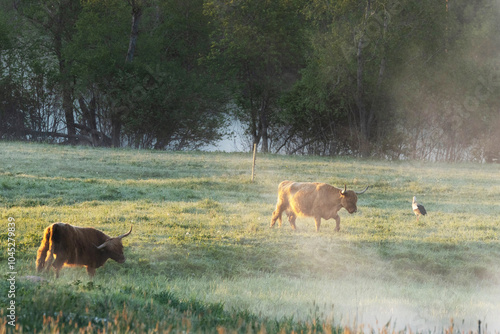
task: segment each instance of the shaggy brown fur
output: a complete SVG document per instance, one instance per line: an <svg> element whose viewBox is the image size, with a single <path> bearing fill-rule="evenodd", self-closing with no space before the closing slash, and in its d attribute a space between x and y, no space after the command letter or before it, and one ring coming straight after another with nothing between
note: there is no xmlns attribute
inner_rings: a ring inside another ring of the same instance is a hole
<svg viewBox="0 0 500 334"><path fill-rule="evenodd" d="M93 278L96 268L100 267L110 258L120 263L126 262L123 252L122 238L128 236L132 230L132 226L129 232L113 239L102 232L93 228L82 228L63 223L54 223L45 229L43 240L38 250L36 262L37 271L41 272L45 267L48 272L51 265L55 268L57 278L59 276L59 272L64 265L68 265L85 266L89 275Z"/></svg>
<svg viewBox="0 0 500 334"><path fill-rule="evenodd" d="M278 191L278 198L275 210L273 214L270 226L273 227L277 219L280 227L282 223L282 213L285 212L288 217L292 229L296 230L295 221L298 216L314 217L316 228L316 232L320 230L321 218L327 220L332 218L336 220L336 231L340 231L340 218L337 213L341 208L345 208L351 214L357 211L357 194L363 194L368 188L358 193L351 190L342 190L334 187L328 184L315 182L314 183L304 182L304 183L288 181L284 181L279 184Z"/></svg>

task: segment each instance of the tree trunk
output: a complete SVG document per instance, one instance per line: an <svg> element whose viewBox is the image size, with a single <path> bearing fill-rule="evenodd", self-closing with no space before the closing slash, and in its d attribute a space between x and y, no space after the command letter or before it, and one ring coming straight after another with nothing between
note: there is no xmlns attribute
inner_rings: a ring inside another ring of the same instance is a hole
<svg viewBox="0 0 500 334"><path fill-rule="evenodd" d="M360 152L363 157L369 153L369 145L370 132L368 111L364 101L364 85L363 81L364 67L364 58L363 49L364 47L367 21L371 11L371 0L368 0L365 11L365 15L363 21L361 35L357 47L356 60L357 58L357 68L356 81L357 87L355 97L355 102L358 110L360 138Z"/></svg>
<svg viewBox="0 0 500 334"><path fill-rule="evenodd" d="M78 100L79 101L80 109L82 110L83 118L86 127L90 128L90 132L92 139L92 145L95 147L100 145L100 141L97 129L95 106L95 98L91 99L88 108L82 96L80 96Z"/></svg>
<svg viewBox="0 0 500 334"><path fill-rule="evenodd" d="M74 138L76 138L76 134L75 121L73 110L73 104L71 88L66 86L69 86L64 84L63 91L63 100L62 104L65 116L66 123L67 127L68 141L70 143L74 143Z"/></svg>
<svg viewBox="0 0 500 334"><path fill-rule="evenodd" d="M266 153L270 152L269 151L268 134L268 125L267 112L265 106L261 112L260 120L261 124L261 140L262 138L261 152Z"/></svg>
<svg viewBox="0 0 500 334"><path fill-rule="evenodd" d="M97 121L96 108L97 110L95 95L91 100L89 106L89 112L88 116L89 120L89 126L93 131L93 136L92 134L93 140L96 143L100 142L99 141L99 136L95 134L97 131Z"/></svg>
<svg viewBox="0 0 500 334"><path fill-rule="evenodd" d="M111 142L113 147L120 147L121 145L121 129L122 125L121 118L118 114L116 114L112 116L111 123L112 128L111 131Z"/></svg>
<svg viewBox="0 0 500 334"><path fill-rule="evenodd" d="M363 35L358 42L357 53L357 69L356 80L357 86L355 100L358 111L360 131L363 138L368 138L367 119L367 112L365 104L363 100L364 87L363 82L364 63L363 54L363 44L364 40Z"/></svg>
<svg viewBox="0 0 500 334"><path fill-rule="evenodd" d="M378 107L377 103L382 91L382 85L386 67L386 40L385 38L387 30L389 17L388 17L387 13L384 13L382 32L381 50L380 52L381 56L378 73L377 80L372 99L370 109L367 116L367 126L366 124L368 130L367 134L370 135L370 129L372 128L375 117L375 112L377 107Z"/></svg>
<svg viewBox="0 0 500 334"><path fill-rule="evenodd" d="M261 138L261 124L259 121L258 123L255 116L254 118L252 114L252 124L250 125L251 129L251 133L253 138L252 149L254 144L258 146L260 142Z"/></svg>
<svg viewBox="0 0 500 334"><path fill-rule="evenodd" d="M142 9L140 5L140 0L131 0L130 3L132 7L132 15L131 30L129 40L129 45L125 59L125 63L131 63L133 60L136 47L139 30L139 24L142 14ZM123 107L117 106L115 109L111 118L111 131L112 147L120 147L121 145L122 112Z"/></svg>
<svg viewBox="0 0 500 334"><path fill-rule="evenodd" d="M62 52L63 27L60 25L56 25L53 31L54 39L54 47L55 53L58 59L59 65L59 72L62 78L60 82L62 93L62 106L65 117L66 127L67 125L68 142L71 144L75 143L76 139L76 129L74 125L75 121L73 110L73 105L72 90L68 74L68 70L66 65L66 61L63 57ZM59 13L58 15L63 15Z"/></svg>
<svg viewBox="0 0 500 334"><path fill-rule="evenodd" d="M138 4L138 0L131 0L132 10L132 16L131 31L129 39L129 45L127 53L125 63L131 63L133 59L136 47L139 29L139 24L142 14L142 7Z"/></svg>

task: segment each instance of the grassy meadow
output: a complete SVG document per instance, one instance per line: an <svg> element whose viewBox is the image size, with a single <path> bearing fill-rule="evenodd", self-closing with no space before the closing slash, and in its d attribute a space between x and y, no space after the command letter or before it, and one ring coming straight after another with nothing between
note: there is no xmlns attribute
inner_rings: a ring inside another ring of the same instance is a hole
<svg viewBox="0 0 500 334"><path fill-rule="evenodd" d="M483 332L500 333L500 164L447 164L273 155L257 155L255 182L250 182L252 155L240 153L164 152L0 142L0 258L2 322L0 332L204 332L264 333L373 331L438 332L477 331L481 319ZM35 268L36 253L46 226L61 221L80 226L91 226L113 236L125 233L133 224L133 233L123 240L127 261L121 265L109 259L91 281L83 268L63 268L57 281L53 271L37 275ZM286 179L300 181L319 181L356 190L371 186L358 200L358 212L351 215L341 209L341 231L336 233L334 220L323 221L320 232L316 234L313 219L298 217L296 232L292 231L285 217L282 228L269 228L279 182ZM16 305L17 329L13 330L6 322L6 306L10 303L7 261L8 217L14 218L16 225ZM427 208L428 214L417 222L411 208L412 195ZM34 282L30 276L42 276L46 281Z"/></svg>

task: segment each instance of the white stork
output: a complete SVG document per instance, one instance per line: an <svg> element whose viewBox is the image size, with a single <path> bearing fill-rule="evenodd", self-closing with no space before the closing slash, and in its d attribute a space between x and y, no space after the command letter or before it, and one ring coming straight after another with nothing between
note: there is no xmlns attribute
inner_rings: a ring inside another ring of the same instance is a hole
<svg viewBox="0 0 500 334"><path fill-rule="evenodd" d="M417 203L416 200L416 196L413 197L412 208L414 212L417 217L417 222L418 220L420 215L426 215L427 213L423 205Z"/></svg>

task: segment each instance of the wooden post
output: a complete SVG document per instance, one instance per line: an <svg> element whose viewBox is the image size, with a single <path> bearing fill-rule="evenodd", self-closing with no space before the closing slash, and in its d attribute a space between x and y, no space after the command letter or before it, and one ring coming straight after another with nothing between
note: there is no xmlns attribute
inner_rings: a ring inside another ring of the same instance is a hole
<svg viewBox="0 0 500 334"><path fill-rule="evenodd" d="M256 153L256 149L257 145L258 144L254 143L253 148L253 160L252 167L251 182L254 182L255 170Z"/></svg>

